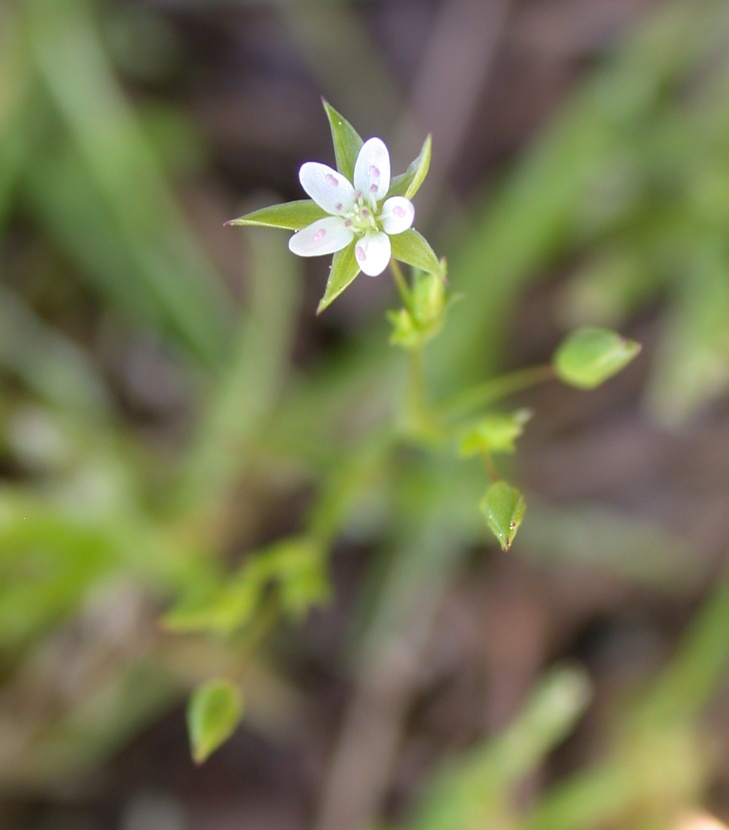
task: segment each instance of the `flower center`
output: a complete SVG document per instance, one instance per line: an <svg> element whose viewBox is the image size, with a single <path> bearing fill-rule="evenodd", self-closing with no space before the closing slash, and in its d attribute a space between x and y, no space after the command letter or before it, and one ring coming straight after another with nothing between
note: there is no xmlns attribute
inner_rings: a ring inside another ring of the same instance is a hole
<svg viewBox="0 0 729 830"><path fill-rule="evenodd" d="M345 213L341 214L345 221L345 226L352 229L356 234L360 235L370 230L380 231L380 227L371 205L365 198L362 193L358 191L355 196L355 201L353 207Z"/></svg>

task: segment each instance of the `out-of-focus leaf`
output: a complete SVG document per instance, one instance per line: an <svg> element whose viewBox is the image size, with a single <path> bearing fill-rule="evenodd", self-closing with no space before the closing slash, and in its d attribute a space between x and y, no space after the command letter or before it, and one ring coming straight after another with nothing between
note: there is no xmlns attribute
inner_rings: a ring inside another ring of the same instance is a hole
<svg viewBox="0 0 729 830"><path fill-rule="evenodd" d="M194 691L188 704L187 715L188 730L193 758L197 764L201 764L233 734L243 716L243 698L238 687L225 680L215 680L205 683Z"/></svg>
<svg viewBox="0 0 729 830"><path fill-rule="evenodd" d="M521 493L515 488L503 481L498 481L491 485L480 504L480 508L490 529L498 539L504 551L508 551L522 522L525 510L525 502Z"/></svg>
<svg viewBox="0 0 729 830"><path fill-rule="evenodd" d="M553 364L558 378L567 384L582 389L593 389L620 371L637 356L641 347L637 342L625 339L613 331L597 328L582 328L569 335L558 348L553 357Z"/></svg>
<svg viewBox="0 0 729 830"><path fill-rule="evenodd" d="M250 624L259 606L264 585L258 574L244 567L239 573L222 578L216 583L192 586L191 596L186 596L163 616L162 623L167 630L178 632L208 632L226 636Z"/></svg>
<svg viewBox="0 0 729 830"><path fill-rule="evenodd" d="M531 410L521 409L509 414L497 413L487 415L465 428L462 433L459 443L459 452L462 456L467 457L482 453L513 453L515 449L515 442L522 434L525 423L529 420L532 414Z"/></svg>

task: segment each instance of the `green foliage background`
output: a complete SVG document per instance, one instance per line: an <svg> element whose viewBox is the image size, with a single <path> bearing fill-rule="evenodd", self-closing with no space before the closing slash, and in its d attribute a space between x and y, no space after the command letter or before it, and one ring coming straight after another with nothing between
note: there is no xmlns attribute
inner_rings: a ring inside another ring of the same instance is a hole
<svg viewBox="0 0 729 830"><path fill-rule="evenodd" d="M135 91L130 66L145 67L137 44L151 40L149 75L173 44L160 16L150 9L85 0L30 0L0 5L0 734L0 786L11 802L16 792L46 793L97 768L198 685L220 676L242 687L252 724L276 734L296 720L301 700L280 646L311 609L331 599L330 556L336 545L359 545L371 552L370 576L361 590L361 609L342 669L360 702L377 700L397 652L421 658L443 603L475 552L491 544L477 508L484 478L454 457L403 450L402 355L387 347L385 317L362 318L307 366L294 359L302 319L311 314L301 266L276 233L232 230L219 244L236 253L221 257L180 193L197 175L211 175L211 153L187 114L164 99ZM510 324L526 292L547 275L567 271L558 310L568 323L627 327L651 314L656 338L646 359L645 410L660 425L678 430L722 406L729 383L729 134L727 100L729 21L725 2L663 4L588 76L533 144L460 212L432 218L429 239L448 258L451 286L465 295L428 351L428 378L435 400L495 377L509 360ZM542 562L590 562L610 575L695 604L678 645L628 701L611 697L600 720L607 739L578 766L541 782L527 799L516 797L575 726L590 701L590 679L581 667L549 666L506 729L435 767L396 826L430 828L677 828L680 815L718 791L717 809L727 812L729 797L717 785L719 757L703 725L710 702L723 691L729 647L729 597L724 579L702 592L708 574L692 562L692 544L635 513L584 514L571 505L548 508L535 502L512 554ZM294 4L247 4L278 17L323 91L366 134L393 129L404 109L356 3ZM150 428L129 401L130 375L118 375L137 353L144 388L164 413ZM382 817L384 783L359 800L355 786L349 826L374 826ZM401 727L404 704L384 713L368 751L392 764L397 749L381 749ZM344 740L332 762L331 789L341 782L350 748ZM326 796L319 826L336 827L336 798ZM351 62L368 67L367 78L352 77ZM432 201L450 204L443 185Z"/></svg>

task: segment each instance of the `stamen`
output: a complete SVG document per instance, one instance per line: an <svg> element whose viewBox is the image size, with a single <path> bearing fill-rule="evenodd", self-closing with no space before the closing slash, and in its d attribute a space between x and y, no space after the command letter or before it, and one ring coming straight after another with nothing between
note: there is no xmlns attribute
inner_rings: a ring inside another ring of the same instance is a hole
<svg viewBox="0 0 729 830"><path fill-rule="evenodd" d="M330 186L334 187L338 187L339 183L335 176L329 173L325 175L325 180Z"/></svg>
<svg viewBox="0 0 729 830"><path fill-rule="evenodd" d="M379 178L381 174L378 168L374 165L370 165L368 169L369 174L373 177L375 178Z"/></svg>
<svg viewBox="0 0 729 830"><path fill-rule="evenodd" d="M349 228L352 224L352 221L350 220L345 220L344 225L345 228Z"/></svg>
<svg viewBox="0 0 729 830"><path fill-rule="evenodd" d="M377 184L372 184L369 189L372 194L377 193L378 189L379 189Z"/></svg>
<svg viewBox="0 0 729 830"><path fill-rule="evenodd" d="M343 209L343 205L342 203L338 203L335 208L338 212L342 210Z"/></svg>
<svg viewBox="0 0 729 830"><path fill-rule="evenodd" d="M362 246L356 246L355 253L357 260L361 262L366 260L366 254Z"/></svg>
<svg viewBox="0 0 729 830"><path fill-rule="evenodd" d="M326 229L321 228L315 232L313 236L313 241L318 243L325 237L326 233Z"/></svg>
<svg viewBox="0 0 729 830"><path fill-rule="evenodd" d="M393 208L393 212L396 216L401 217L405 216L406 211L405 210L402 206L398 205Z"/></svg>
<svg viewBox="0 0 729 830"><path fill-rule="evenodd" d="M370 211L367 209L362 207L361 214L364 217L369 217L370 215Z"/></svg>

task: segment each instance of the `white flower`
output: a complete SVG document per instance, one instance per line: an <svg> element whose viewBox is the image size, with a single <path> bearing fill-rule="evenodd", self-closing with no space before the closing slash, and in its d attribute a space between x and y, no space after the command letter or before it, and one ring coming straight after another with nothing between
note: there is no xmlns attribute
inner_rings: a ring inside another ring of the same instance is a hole
<svg viewBox="0 0 729 830"><path fill-rule="evenodd" d="M391 246L389 235L399 234L411 228L414 218L414 208L410 200L402 196L386 197L390 184L390 160L387 148L381 139L375 137L367 140L361 148L354 167L354 184L337 171L324 164L308 161L301 166L299 177L303 188L315 203L330 215L312 223L295 234L289 241L290 251L301 256L316 256L334 253L353 243L356 260L363 273L375 277L385 270L391 258Z"/></svg>

